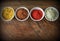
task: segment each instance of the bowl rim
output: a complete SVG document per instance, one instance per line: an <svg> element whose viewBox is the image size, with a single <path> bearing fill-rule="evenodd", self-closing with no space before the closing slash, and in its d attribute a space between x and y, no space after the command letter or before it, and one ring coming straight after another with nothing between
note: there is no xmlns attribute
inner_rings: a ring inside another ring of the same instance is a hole
<svg viewBox="0 0 60 41"><path fill-rule="evenodd" d="M9 6L5 6L7 7L3 7L1 11L1 19L4 21L10 21L14 18L15 12L14 13L14 8L13 8ZM7 20L3 18L2 13L2 12L5 8L9 8L13 10L14 14L13 12L14 15L11 17L12 18Z"/></svg>
<svg viewBox="0 0 60 41"><path fill-rule="evenodd" d="M45 14L43 9L39 7L33 7L30 11L30 18L34 21L40 21L44 18ZM34 17L33 19L31 15L33 10L41 10L43 14L43 15L39 20L35 20Z"/></svg>
<svg viewBox="0 0 60 41"><path fill-rule="evenodd" d="M59 15L59 11L54 7L49 7L45 9L45 16L46 20L51 21L56 21L58 19ZM53 8L57 13L57 17L55 19L51 20L46 17L46 10L50 8Z"/></svg>
<svg viewBox="0 0 60 41"><path fill-rule="evenodd" d="M15 12L15 18L19 21L26 21L29 17L30 14L28 8L24 7L18 7ZM18 18L16 14L18 13L16 13L20 8L21 10L21 8L26 10L28 12L28 16L24 19L22 20Z"/></svg>

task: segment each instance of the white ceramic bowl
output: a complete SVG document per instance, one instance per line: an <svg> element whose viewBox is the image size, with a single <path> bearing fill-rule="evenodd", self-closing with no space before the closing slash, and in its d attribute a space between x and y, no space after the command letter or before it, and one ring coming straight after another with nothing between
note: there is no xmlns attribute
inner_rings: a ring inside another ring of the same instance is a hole
<svg viewBox="0 0 60 41"><path fill-rule="evenodd" d="M19 7L18 9L17 7L15 14L15 18L19 21L26 21L29 17L29 10L25 7ZM19 19L16 15L18 13L16 13L20 8L21 10L21 8L26 10L28 12L28 16L24 19L23 20Z"/></svg>
<svg viewBox="0 0 60 41"><path fill-rule="evenodd" d="M33 21L39 21L43 19L45 15L45 14L42 8L38 7L35 7L31 9L30 12L30 16ZM43 14L44 15L40 18L42 19L36 20L34 18L33 19L31 15L33 10L41 10Z"/></svg>
<svg viewBox="0 0 60 41"><path fill-rule="evenodd" d="M11 7L6 7L2 8L1 15L1 19L4 21L11 21L14 17L15 13L13 8ZM10 18L12 19L6 20L4 19L2 15L2 13L3 9L5 9L6 8L11 8L12 9L14 13L13 12L14 15Z"/></svg>
<svg viewBox="0 0 60 41"><path fill-rule="evenodd" d="M54 7L49 7L45 9L45 18L49 21L56 21L58 19L59 15L59 14L58 10ZM47 18L46 14L46 10L48 10L49 9L53 9L57 12L56 13L57 16L53 19L52 20Z"/></svg>

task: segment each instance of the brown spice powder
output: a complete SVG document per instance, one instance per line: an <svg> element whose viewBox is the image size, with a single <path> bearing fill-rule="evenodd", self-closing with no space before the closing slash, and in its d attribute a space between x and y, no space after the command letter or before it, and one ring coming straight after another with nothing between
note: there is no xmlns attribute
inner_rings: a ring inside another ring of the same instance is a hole
<svg viewBox="0 0 60 41"><path fill-rule="evenodd" d="M23 9L19 9L17 12L17 14L16 14L18 18L22 20L26 18L28 15L28 14L27 10Z"/></svg>

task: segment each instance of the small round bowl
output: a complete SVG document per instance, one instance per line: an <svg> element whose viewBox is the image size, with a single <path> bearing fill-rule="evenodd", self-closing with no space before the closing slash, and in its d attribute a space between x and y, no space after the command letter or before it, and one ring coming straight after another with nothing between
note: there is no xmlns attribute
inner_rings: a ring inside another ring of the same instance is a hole
<svg viewBox="0 0 60 41"><path fill-rule="evenodd" d="M17 7L15 14L15 18L19 21L26 21L29 17L29 10L25 7L19 7L18 9ZM22 19L22 20L18 18L16 14L18 13L16 12L20 9L24 9L28 12L28 16L24 19Z"/></svg>
<svg viewBox="0 0 60 41"><path fill-rule="evenodd" d="M31 9L30 12L30 16L33 21L40 21L44 18L45 14L42 8L38 7L35 7ZM34 17L33 19L31 15L33 10L38 10L42 11L43 16L38 20L35 20Z"/></svg>
<svg viewBox="0 0 60 41"><path fill-rule="evenodd" d="M59 15L59 14L58 10L54 7L49 7L45 9L45 18L49 21L56 21L58 19ZM56 17L53 19L48 19L48 16L47 18L46 12L48 9L52 9L56 11Z"/></svg>
<svg viewBox="0 0 60 41"><path fill-rule="evenodd" d="M1 15L1 19L4 21L11 21L14 17L15 13L13 8L11 7L4 7L3 9L2 7ZM2 12L5 8L9 8L13 10L13 16L9 19L7 20L3 18L2 13Z"/></svg>

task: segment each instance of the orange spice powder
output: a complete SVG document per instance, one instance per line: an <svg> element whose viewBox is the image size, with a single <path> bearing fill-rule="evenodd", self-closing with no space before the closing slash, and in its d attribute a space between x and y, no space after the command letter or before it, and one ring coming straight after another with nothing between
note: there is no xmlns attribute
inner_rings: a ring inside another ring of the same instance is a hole
<svg viewBox="0 0 60 41"><path fill-rule="evenodd" d="M18 18L22 20L26 18L28 16L28 12L24 9L20 9L16 12L18 13L16 14Z"/></svg>

